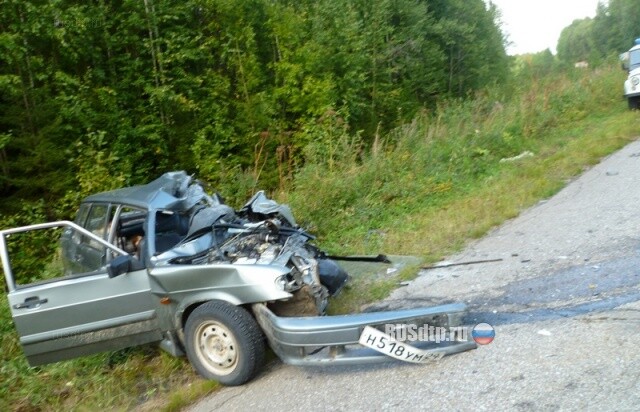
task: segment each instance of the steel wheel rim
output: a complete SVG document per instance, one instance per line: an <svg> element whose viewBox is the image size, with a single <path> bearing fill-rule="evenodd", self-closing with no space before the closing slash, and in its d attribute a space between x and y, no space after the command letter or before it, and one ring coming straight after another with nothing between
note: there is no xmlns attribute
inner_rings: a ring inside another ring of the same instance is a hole
<svg viewBox="0 0 640 412"><path fill-rule="evenodd" d="M213 321L206 321L199 325L195 334L195 350L199 359L209 370L218 375L228 375L236 368L238 361L238 347L236 339L227 327L220 323Z"/></svg>

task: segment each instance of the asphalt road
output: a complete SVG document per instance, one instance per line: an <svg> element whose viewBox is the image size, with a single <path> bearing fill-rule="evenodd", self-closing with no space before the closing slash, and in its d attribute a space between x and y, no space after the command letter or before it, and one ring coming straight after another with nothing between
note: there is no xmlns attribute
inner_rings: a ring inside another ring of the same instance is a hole
<svg viewBox="0 0 640 412"><path fill-rule="evenodd" d="M420 306L463 301L470 307L469 324L488 323L495 327L496 337L491 344L426 365L411 365L398 362L356 367L300 368L274 361L253 381L241 387L224 388L191 407L191 411L237 410L241 411L306 410L338 410L353 411L427 409L456 411L501 410L592 410L632 411L640 409L640 216L640 142L634 142L585 173L552 198L531 208L449 259L451 263L500 258L498 262L426 270L415 280L375 306L380 309Z"/></svg>

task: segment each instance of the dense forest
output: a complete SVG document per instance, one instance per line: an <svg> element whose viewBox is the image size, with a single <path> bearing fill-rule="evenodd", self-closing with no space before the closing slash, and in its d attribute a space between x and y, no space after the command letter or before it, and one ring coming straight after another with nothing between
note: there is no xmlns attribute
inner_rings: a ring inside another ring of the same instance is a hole
<svg viewBox="0 0 640 412"><path fill-rule="evenodd" d="M96 191L145 182L170 169L184 169L223 189L231 201L243 199L255 188L289 189L294 174L305 162L320 161L335 151L334 136L348 133L364 147L375 145L379 139L394 139L388 132L410 120L419 112L434 113L444 101L468 98L489 87L506 84L512 73L500 24L500 12L489 2L478 0L199 0L172 2L166 0L72 1L5 0L0 10L0 188L0 214L19 216L36 207L42 220L66 216L75 208L80 197ZM595 61L627 47L640 14L640 5L632 0L611 0L608 5L600 4L596 18L576 22L565 30L558 46L559 56L567 61L588 58ZM556 63L556 58L549 53L532 58L540 67Z"/></svg>
<svg viewBox="0 0 640 412"><path fill-rule="evenodd" d="M434 107L443 97L462 97L487 85L503 81L509 68L495 9L478 0L193 0L181 2L158 0L89 1L34 1L8 0L3 3L0 19L0 192L4 198L0 212L16 212L23 200L59 201L67 194L69 206L82 194L111 187L148 181L167 170L183 168L215 184L248 172L255 185L272 189L283 186L303 161L308 145L329 146L333 128L343 128L366 141L410 118L422 107Z"/></svg>
<svg viewBox="0 0 640 412"><path fill-rule="evenodd" d="M559 59L570 64L580 61L586 61L593 65L599 64L613 53L619 54L628 50L633 44L633 40L640 36L640 3L636 0L610 0L606 2L600 2L597 8L595 17L575 20L572 24L564 29L559 39L557 49Z"/></svg>

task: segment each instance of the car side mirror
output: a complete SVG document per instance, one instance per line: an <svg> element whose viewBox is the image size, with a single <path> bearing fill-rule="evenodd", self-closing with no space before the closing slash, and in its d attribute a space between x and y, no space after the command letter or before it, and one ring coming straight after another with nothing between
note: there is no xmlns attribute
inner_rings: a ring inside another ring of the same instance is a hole
<svg viewBox="0 0 640 412"><path fill-rule="evenodd" d="M143 269L144 265L140 261L134 257L129 255L120 255L109 262L107 266L107 271L109 278L114 278L123 274L128 273L132 271Z"/></svg>

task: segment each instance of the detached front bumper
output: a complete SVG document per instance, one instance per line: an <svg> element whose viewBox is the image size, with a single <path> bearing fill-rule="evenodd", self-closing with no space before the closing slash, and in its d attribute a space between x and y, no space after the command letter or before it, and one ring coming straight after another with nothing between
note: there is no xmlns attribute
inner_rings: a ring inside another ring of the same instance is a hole
<svg viewBox="0 0 640 412"><path fill-rule="evenodd" d="M373 363L394 360L392 358L363 346L358 343L361 334L367 325L383 331L386 324L399 325L426 325L448 329L461 326L466 309L465 304L449 304L435 307L334 316L310 317L279 317L269 310L265 304L253 304L253 311L272 348L283 362L294 365L324 365ZM426 342L426 347L411 341L411 345L430 352L448 355L477 348L475 343L469 336L467 340L459 341L441 342L437 344Z"/></svg>

